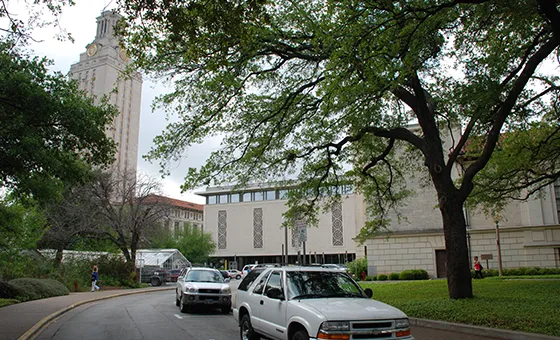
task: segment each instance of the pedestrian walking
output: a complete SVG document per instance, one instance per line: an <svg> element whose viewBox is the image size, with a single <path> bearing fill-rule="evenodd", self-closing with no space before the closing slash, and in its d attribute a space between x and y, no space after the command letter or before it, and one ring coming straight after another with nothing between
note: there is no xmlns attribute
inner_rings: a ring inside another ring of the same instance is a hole
<svg viewBox="0 0 560 340"><path fill-rule="evenodd" d="M95 264L93 267L93 270L91 276L91 281L92 283L91 288L91 292L93 292L100 289L100 288L97 284L97 283L99 279L98 268Z"/></svg>
<svg viewBox="0 0 560 340"><path fill-rule="evenodd" d="M479 261L478 256L475 256L474 258L474 262L473 266L475 271L475 275L474 278L476 279L478 278L483 279L482 271L483 267L481 263Z"/></svg>

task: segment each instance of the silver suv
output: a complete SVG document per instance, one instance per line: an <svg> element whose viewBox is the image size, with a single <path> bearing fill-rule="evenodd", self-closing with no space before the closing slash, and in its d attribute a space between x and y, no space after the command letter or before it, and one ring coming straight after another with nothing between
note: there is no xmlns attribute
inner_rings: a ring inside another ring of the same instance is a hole
<svg viewBox="0 0 560 340"><path fill-rule="evenodd" d="M176 305L180 307L181 313L189 312L193 306L198 305L221 308L222 313L227 314L231 311L231 293L229 283L229 279L224 279L219 271L212 268L192 267L183 270L177 280L176 295Z"/></svg>

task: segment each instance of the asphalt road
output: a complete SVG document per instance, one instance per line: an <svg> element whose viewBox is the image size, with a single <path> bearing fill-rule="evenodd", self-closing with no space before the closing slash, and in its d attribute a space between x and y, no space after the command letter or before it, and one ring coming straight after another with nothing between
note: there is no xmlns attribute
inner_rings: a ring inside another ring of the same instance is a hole
<svg viewBox="0 0 560 340"><path fill-rule="evenodd" d="M231 314L227 315L220 314L220 310L195 309L192 313L181 313L175 305L175 291L164 291L152 293L126 296L101 301L81 306L65 314L53 322L34 339L47 340L72 340L76 339L93 340L99 340L103 339L112 340L162 339L169 340L230 340L239 339L239 328ZM415 326L412 330L412 335L418 340L446 339L459 340L489 340L493 339L446 331L437 330ZM234 292L239 282L234 280L231 285Z"/></svg>
<svg viewBox="0 0 560 340"><path fill-rule="evenodd" d="M101 301L81 306L72 311L67 313L51 324L36 337L36 339L71 340L79 339L90 340L117 340L160 339L171 340L175 339L190 340L230 340L239 338L239 329L232 315L222 315L219 309L213 310L196 310L192 313L181 313L175 305L174 291L163 291L154 293L125 296Z"/></svg>

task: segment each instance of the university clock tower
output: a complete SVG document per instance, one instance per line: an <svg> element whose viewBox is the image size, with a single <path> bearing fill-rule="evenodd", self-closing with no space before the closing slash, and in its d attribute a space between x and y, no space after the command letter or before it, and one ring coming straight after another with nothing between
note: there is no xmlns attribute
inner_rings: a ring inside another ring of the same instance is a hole
<svg viewBox="0 0 560 340"><path fill-rule="evenodd" d="M137 167L139 128L142 81L140 73L125 76L123 73L129 61L125 50L121 48L118 40L115 36L115 27L122 16L112 11L104 11L97 19L97 29L95 39L86 46L86 51L80 54L79 62L70 67L70 77L79 81L79 88L94 98L95 103L99 103L104 96L108 96L110 100L119 110L119 114L115 119L112 126L107 127L106 134L117 143L117 150L113 171L132 173L136 173Z"/></svg>

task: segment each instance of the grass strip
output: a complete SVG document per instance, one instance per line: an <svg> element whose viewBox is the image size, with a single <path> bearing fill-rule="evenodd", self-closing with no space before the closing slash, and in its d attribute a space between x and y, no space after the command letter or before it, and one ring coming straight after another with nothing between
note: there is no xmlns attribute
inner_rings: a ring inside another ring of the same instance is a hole
<svg viewBox="0 0 560 340"><path fill-rule="evenodd" d="M8 299L0 298L0 307L8 306L14 304L18 303L21 301L14 299Z"/></svg>
<svg viewBox="0 0 560 340"><path fill-rule="evenodd" d="M372 283L362 283L363 288L371 287L374 292L374 299L387 303L400 309L410 317L445 321L519 331L560 336L560 318L558 314L560 307L560 280L489 280L473 280L473 288L474 298L455 300L448 299L447 280L437 280L410 282Z"/></svg>

